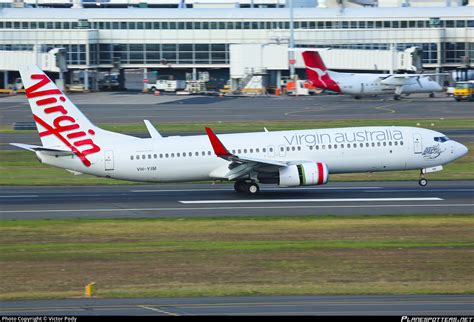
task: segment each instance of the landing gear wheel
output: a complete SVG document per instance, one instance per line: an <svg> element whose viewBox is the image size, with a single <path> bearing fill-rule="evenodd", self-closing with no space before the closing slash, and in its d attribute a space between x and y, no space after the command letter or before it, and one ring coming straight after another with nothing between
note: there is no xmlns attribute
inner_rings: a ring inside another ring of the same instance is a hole
<svg viewBox="0 0 474 322"><path fill-rule="evenodd" d="M395 94L394 96L394 100L400 100L400 95L399 94Z"/></svg>
<svg viewBox="0 0 474 322"><path fill-rule="evenodd" d="M246 184L244 181L236 181L234 184L234 188L236 192L242 193L245 192L245 188Z"/></svg>
<svg viewBox="0 0 474 322"><path fill-rule="evenodd" d="M259 187L257 183L253 182L246 184L246 192L250 194L251 195L256 195L259 191Z"/></svg>
<svg viewBox="0 0 474 322"><path fill-rule="evenodd" d="M429 96L429 98L434 98L435 96L435 94L434 93L430 93Z"/></svg>
<svg viewBox="0 0 474 322"><path fill-rule="evenodd" d="M421 178L418 183L419 183L419 185L423 187L427 186L428 182L428 180L424 178Z"/></svg>

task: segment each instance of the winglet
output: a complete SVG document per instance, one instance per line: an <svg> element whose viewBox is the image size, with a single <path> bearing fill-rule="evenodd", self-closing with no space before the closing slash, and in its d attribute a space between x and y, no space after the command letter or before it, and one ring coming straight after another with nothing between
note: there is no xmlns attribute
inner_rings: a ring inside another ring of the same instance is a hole
<svg viewBox="0 0 474 322"><path fill-rule="evenodd" d="M205 129L210 141L213 148L215 154L219 157L225 158L228 157L232 156L232 155L225 147L215 134L210 128L206 127Z"/></svg>
<svg viewBox="0 0 474 322"><path fill-rule="evenodd" d="M144 120L144 122L151 137L151 138L160 139L162 138L161 134L159 133L149 120Z"/></svg>

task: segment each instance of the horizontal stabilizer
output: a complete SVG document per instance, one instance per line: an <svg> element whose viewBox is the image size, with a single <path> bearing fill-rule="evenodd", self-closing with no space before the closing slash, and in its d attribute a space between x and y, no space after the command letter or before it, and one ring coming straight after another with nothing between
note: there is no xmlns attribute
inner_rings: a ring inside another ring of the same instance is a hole
<svg viewBox="0 0 474 322"><path fill-rule="evenodd" d="M41 152L48 155L59 156L63 156L74 155L74 152L72 151L63 150L59 149L48 148L41 146L32 145L17 143L10 143L10 145L14 146L31 151L36 152Z"/></svg>

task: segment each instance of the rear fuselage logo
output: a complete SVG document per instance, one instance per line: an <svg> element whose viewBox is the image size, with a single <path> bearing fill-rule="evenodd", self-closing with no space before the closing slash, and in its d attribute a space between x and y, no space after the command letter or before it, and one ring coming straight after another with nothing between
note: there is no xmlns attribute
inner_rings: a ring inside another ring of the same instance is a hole
<svg viewBox="0 0 474 322"><path fill-rule="evenodd" d="M92 138L95 133L93 129L88 129L87 132L82 129L79 123L70 115L68 115L68 111L64 104L67 99L60 90L56 88L50 89L46 89L40 90L46 85L52 82L45 74L35 74L31 75L31 80L38 80L38 82L25 90L26 96L30 99L37 99L33 105L46 114L54 114L53 124L49 124L37 115L36 108L33 114L34 120L46 130L39 133L40 137L44 137L53 135L72 150L80 159L85 166L90 167L91 163L87 156L101 151L100 147L95 144Z"/></svg>

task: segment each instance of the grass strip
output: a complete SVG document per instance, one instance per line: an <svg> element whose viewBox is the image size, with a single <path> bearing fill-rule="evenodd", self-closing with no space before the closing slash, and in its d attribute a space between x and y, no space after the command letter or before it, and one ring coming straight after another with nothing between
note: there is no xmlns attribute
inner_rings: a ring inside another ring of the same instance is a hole
<svg viewBox="0 0 474 322"><path fill-rule="evenodd" d="M288 130L336 128L342 127L377 126L406 126L419 127L433 129L472 129L474 119L443 119L353 119L331 120L291 121L270 121L270 120L246 122L226 122L222 121L214 122L176 122L156 123L155 125L160 131L168 133L190 133L205 134L204 128L210 126L217 132L246 132L263 131L263 126L271 131ZM148 133L144 123L131 123L115 124L105 123L97 125L107 130L122 133ZM9 126L0 126L0 133L4 134L13 133L33 133L36 131L15 131Z"/></svg>
<svg viewBox="0 0 474 322"><path fill-rule="evenodd" d="M473 294L472 266L474 261L474 215L427 215L337 217L329 216L249 218L128 219L15 220L0 221L0 274L0 300L27 298L65 298L82 296L84 285L92 281L97 282L98 297L214 296L232 295L363 294Z"/></svg>

